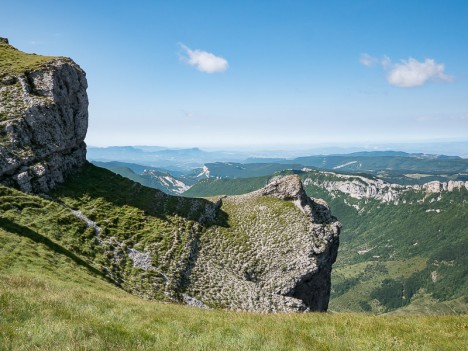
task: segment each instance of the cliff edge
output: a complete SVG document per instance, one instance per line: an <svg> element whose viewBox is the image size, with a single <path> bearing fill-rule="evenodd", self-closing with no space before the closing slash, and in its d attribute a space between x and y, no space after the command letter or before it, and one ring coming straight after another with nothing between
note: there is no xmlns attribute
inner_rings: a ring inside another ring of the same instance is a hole
<svg viewBox="0 0 468 351"><path fill-rule="evenodd" d="M16 187L25 192L47 192L57 184L63 182L65 176L85 163L86 159L86 146L84 142L88 123L88 112L87 83L84 71L70 59L61 57L50 57L24 53L11 46L5 38L0 38L0 183Z"/></svg>

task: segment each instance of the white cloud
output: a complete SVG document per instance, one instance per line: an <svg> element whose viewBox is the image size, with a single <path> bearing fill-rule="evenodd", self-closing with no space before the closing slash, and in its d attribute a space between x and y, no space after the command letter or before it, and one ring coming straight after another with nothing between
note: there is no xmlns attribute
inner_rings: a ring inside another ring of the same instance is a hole
<svg viewBox="0 0 468 351"><path fill-rule="evenodd" d="M393 64L391 60L388 56L385 56L380 60L364 52L360 57L360 63L368 67L379 65L385 70L388 71L387 77L387 81L392 85L399 87L409 88L423 85L429 81L450 81L454 78L445 73L445 68L443 64L438 63L433 59L425 59L422 63L412 57L407 60L401 60L401 63Z"/></svg>
<svg viewBox="0 0 468 351"><path fill-rule="evenodd" d="M220 57L208 52L200 50L193 50L183 44L180 44L181 49L182 48L186 55L182 56L182 60L188 64L197 68L199 71L207 73L216 73L226 71L229 65L227 60L222 57Z"/></svg>
<svg viewBox="0 0 468 351"><path fill-rule="evenodd" d="M388 82L392 85L400 87L414 87L423 85L430 80L451 81L452 77L446 75L444 71L445 69L444 65L436 63L434 59L427 59L423 62L420 62L413 58L409 58L408 60L402 60L402 62L391 66L390 71L387 76Z"/></svg>
<svg viewBox="0 0 468 351"><path fill-rule="evenodd" d="M366 53L362 53L360 57L360 60L359 60L361 64L370 67L375 65L378 63L378 59Z"/></svg>

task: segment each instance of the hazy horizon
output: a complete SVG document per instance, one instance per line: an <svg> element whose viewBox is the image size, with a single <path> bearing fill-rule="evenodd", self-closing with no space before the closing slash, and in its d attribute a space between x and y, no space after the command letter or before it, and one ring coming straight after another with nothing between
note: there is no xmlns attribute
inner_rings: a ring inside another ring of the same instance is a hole
<svg viewBox="0 0 468 351"><path fill-rule="evenodd" d="M415 153L438 154L450 156L459 156L464 158L468 158L468 139L462 140L447 141L441 140L399 143L360 144L358 143L338 143L299 145L252 145L214 146L192 145L180 146L182 145L124 145L95 145L88 143L88 147L95 148L125 147L144 148L181 149L190 149L197 148L209 152L232 152L243 153L267 157L291 157L306 156L310 154L320 154L349 153L363 151L400 151L410 153Z"/></svg>

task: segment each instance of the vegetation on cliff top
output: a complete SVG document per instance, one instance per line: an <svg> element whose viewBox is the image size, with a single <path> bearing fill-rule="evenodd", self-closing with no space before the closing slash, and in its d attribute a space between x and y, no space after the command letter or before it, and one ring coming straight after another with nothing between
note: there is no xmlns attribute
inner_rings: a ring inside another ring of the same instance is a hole
<svg viewBox="0 0 468 351"><path fill-rule="evenodd" d="M31 54L25 53L4 42L0 42L0 78L6 75L13 75L21 73L27 71L32 71L38 68L42 65L52 60L57 57L49 56L43 56L35 54Z"/></svg>

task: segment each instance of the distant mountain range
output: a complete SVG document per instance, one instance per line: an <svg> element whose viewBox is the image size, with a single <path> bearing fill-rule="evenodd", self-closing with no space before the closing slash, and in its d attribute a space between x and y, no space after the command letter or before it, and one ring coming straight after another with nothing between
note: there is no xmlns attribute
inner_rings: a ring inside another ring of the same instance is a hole
<svg viewBox="0 0 468 351"><path fill-rule="evenodd" d="M87 158L91 161L106 162L116 161L131 164L143 165L149 169L156 169L164 172L168 172L176 176L200 174L204 167L209 167L212 177L249 177L263 175L276 171L288 169L314 168L328 170L376 175L391 182L410 182L417 183L415 176L405 177L404 174L419 174L423 177L435 176L446 177L450 179L466 176L468 172L468 160L457 156L450 156L435 154L411 153L399 151L363 151L346 154L314 155L291 158L265 157L249 157L248 153L221 151L205 151L198 148L182 149L165 149L161 147L141 146L143 147L123 146L125 147L88 148ZM129 168L138 173L142 173L141 169Z"/></svg>
<svg viewBox="0 0 468 351"><path fill-rule="evenodd" d="M161 147L143 146L139 147L129 146L115 146L105 148L87 147L87 158L91 161L107 162L116 161L127 163L139 164L159 168L166 168L172 171L181 171L186 172L198 167L202 167L204 163L219 161L232 161L239 162L248 156L240 153L234 153L226 151L205 151L198 148L178 149L170 149Z"/></svg>
<svg viewBox="0 0 468 351"><path fill-rule="evenodd" d="M398 151L364 151L341 155L320 155L300 157L291 160L282 158L247 158L244 163L231 161L221 162L210 162L200 163L205 159L226 157L224 152L214 153L205 152L197 148L189 149L170 150L157 147L144 147L140 149L132 147L112 147L103 149L92 149L88 153L88 159L94 159L93 163L147 186L161 190L169 194L180 194L189 190L191 186L202 180L214 178L221 179L247 178L272 175L276 172L289 171L297 171L324 170L345 173L361 174L367 177L376 177L390 183L405 185L419 185L432 181L468 181L468 159L452 156L415 153L409 153ZM108 162L99 161L95 159L113 158L120 159L129 159L133 162L112 161ZM242 155L229 154L231 159ZM138 164L141 159L144 163Z"/></svg>

